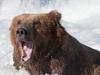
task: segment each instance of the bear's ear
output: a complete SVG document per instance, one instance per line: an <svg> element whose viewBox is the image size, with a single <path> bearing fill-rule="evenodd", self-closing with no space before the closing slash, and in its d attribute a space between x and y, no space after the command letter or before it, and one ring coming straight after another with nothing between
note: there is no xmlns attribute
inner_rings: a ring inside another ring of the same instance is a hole
<svg viewBox="0 0 100 75"><path fill-rule="evenodd" d="M51 10L53 11L49 12L50 17L57 22L60 22L61 17L61 13L60 13L56 10Z"/></svg>

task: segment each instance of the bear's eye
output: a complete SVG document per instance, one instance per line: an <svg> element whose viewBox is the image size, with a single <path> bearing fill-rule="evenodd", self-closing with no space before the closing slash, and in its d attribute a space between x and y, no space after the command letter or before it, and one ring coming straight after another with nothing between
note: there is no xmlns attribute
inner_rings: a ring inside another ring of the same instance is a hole
<svg viewBox="0 0 100 75"><path fill-rule="evenodd" d="M33 22L33 28L37 29L41 24L38 20L37 22Z"/></svg>
<svg viewBox="0 0 100 75"><path fill-rule="evenodd" d="M21 24L21 20L18 20L17 23L17 25Z"/></svg>

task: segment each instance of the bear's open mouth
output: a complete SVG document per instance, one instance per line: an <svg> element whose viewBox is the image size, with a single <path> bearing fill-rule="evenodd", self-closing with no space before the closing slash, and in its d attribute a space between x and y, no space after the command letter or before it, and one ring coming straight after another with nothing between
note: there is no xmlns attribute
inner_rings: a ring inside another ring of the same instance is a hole
<svg viewBox="0 0 100 75"><path fill-rule="evenodd" d="M29 42L21 41L21 48L22 46L21 53L21 61L25 62L28 61L31 57L33 46L32 42Z"/></svg>

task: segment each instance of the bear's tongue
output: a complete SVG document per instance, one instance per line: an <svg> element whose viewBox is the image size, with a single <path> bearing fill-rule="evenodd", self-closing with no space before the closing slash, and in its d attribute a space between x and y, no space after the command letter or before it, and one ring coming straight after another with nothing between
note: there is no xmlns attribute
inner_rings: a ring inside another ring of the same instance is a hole
<svg viewBox="0 0 100 75"><path fill-rule="evenodd" d="M32 51L32 43L24 43L23 47L22 56L22 60L24 61L28 61L26 60L30 59Z"/></svg>

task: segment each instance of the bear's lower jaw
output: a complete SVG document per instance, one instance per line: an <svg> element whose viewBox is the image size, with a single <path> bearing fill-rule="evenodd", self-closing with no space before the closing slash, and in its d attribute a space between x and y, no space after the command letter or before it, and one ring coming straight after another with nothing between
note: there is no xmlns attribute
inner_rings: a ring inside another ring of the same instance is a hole
<svg viewBox="0 0 100 75"><path fill-rule="evenodd" d="M28 61L31 57L33 46L32 42L26 42L22 41L20 42L21 44L21 61L24 62Z"/></svg>

